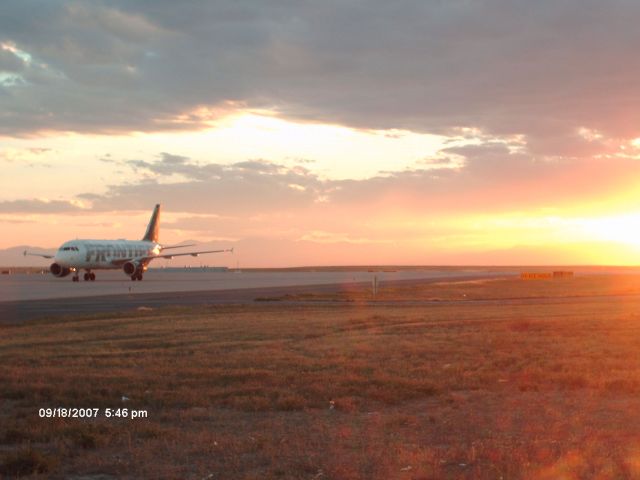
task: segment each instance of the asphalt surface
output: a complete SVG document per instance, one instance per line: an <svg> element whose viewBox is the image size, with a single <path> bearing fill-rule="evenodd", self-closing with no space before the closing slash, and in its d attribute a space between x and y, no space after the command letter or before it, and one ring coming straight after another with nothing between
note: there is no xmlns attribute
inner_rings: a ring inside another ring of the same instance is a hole
<svg viewBox="0 0 640 480"><path fill-rule="evenodd" d="M0 325L21 324L40 319L58 319L80 317L95 314L133 312L143 309L161 310L168 307L185 306L198 306L232 304L255 304L270 298L275 305L284 307L288 306L317 304L328 305L347 305L362 306L362 302L354 303L342 300L280 300L284 295L317 294L327 294L338 293L345 288L344 284L323 284L321 285L285 286L205 291L118 295L105 295L101 296L0 302ZM617 294L615 295L594 295L551 297L506 298L475 300L429 300L369 301L364 303L368 305L385 306L397 306L498 305L587 304L622 302L635 310L640 302L640 294ZM384 282L387 286L391 284L401 284L405 285L443 282L443 278L407 280ZM478 280L478 276L449 277L446 281ZM358 285L366 288L370 286L370 282L363 282ZM499 275L488 275L484 278L497 278Z"/></svg>
<svg viewBox="0 0 640 480"><path fill-rule="evenodd" d="M430 268L421 270L369 271L272 271L219 272L197 269L179 270L151 269L145 273L144 280L132 282L121 270L96 271L97 281L89 281L71 282L71 275L64 278L56 278L49 274L22 274L0 275L0 302L64 298L89 297L108 295L121 295L225 290L329 284L345 284L363 282L371 282L375 276L381 282L404 280L443 278L463 276L483 276L493 273L486 269L447 269Z"/></svg>
<svg viewBox="0 0 640 480"><path fill-rule="evenodd" d="M0 302L0 324L17 324L45 318L71 317L104 313L113 313L135 311L141 308L159 309L172 306L192 306L222 304L248 304L260 299L303 294L307 293L324 294L338 293L345 288L345 284L322 284L320 285L284 286L203 291L187 291L112 295L84 296L65 298L8 301ZM455 281L476 280L480 278L495 278L499 275L487 275L483 277L474 275L442 278L418 279L387 281L383 285L398 284L420 284L447 281ZM366 288L370 286L370 282L348 283L348 287L359 286ZM324 301L320 303L344 304L344 301L328 302ZM291 304L302 303L307 304L311 302L294 302L277 302ZM443 303L441 302L414 302L418 303Z"/></svg>

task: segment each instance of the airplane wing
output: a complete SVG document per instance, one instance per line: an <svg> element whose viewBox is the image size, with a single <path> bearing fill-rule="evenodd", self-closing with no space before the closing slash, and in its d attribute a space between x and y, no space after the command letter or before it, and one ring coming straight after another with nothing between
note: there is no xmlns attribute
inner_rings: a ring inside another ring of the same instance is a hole
<svg viewBox="0 0 640 480"><path fill-rule="evenodd" d="M185 256L189 255L195 257L201 254L216 253L229 252L233 253L233 248L229 249L215 250L191 252L178 253L162 255L149 256L141 258L144 260L151 260L157 258L161 258L170 259L177 256Z"/></svg>
<svg viewBox="0 0 640 480"><path fill-rule="evenodd" d="M48 259L53 259L55 255L51 254L46 254L32 253L25 250L23 253L24 256L37 256L42 257Z"/></svg>
<svg viewBox="0 0 640 480"><path fill-rule="evenodd" d="M160 258L169 259L178 256L187 256L187 255L195 257L199 256L201 254L216 253L229 252L233 253L233 248L229 249L213 250L206 251L188 252L171 254L157 255L145 256L132 258L112 260L114 261L110 262L114 265L123 265L128 262L131 261L142 263L151 261L151 260Z"/></svg>
<svg viewBox="0 0 640 480"><path fill-rule="evenodd" d="M177 245L165 246L161 246L160 249L162 251L169 249L181 248L186 247L194 246L197 244L185 244L183 245Z"/></svg>

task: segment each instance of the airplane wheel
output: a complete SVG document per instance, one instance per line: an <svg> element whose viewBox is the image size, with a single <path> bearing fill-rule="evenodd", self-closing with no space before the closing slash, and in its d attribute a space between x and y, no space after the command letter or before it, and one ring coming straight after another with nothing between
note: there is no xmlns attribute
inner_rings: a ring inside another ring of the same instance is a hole
<svg viewBox="0 0 640 480"><path fill-rule="evenodd" d="M95 281L96 275L93 273L90 274L90 279L91 281Z"/></svg>
<svg viewBox="0 0 640 480"><path fill-rule="evenodd" d="M143 277L141 273L138 273L137 275L137 279L138 281L142 281Z"/></svg>
<svg viewBox="0 0 640 480"><path fill-rule="evenodd" d="M89 273L85 273L84 275L84 279L85 281L89 281L90 279L90 275Z"/></svg>
<svg viewBox="0 0 640 480"><path fill-rule="evenodd" d="M79 277L77 276L73 276L72 279L73 282L77 282L79 281Z"/></svg>
<svg viewBox="0 0 640 480"><path fill-rule="evenodd" d="M137 276L136 275L132 275L131 278L132 282L133 281L137 280Z"/></svg>

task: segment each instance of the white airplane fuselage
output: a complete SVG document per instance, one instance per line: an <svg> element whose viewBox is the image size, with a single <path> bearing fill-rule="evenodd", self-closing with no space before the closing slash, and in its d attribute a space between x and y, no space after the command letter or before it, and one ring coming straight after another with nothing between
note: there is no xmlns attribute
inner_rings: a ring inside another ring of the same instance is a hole
<svg viewBox="0 0 640 480"><path fill-rule="evenodd" d="M161 245L155 242L123 240L98 240L85 239L81 240L74 240L66 242L59 248L54 257L54 262L63 268L78 269L121 269L122 265L116 261L142 257L150 257L160 255Z"/></svg>

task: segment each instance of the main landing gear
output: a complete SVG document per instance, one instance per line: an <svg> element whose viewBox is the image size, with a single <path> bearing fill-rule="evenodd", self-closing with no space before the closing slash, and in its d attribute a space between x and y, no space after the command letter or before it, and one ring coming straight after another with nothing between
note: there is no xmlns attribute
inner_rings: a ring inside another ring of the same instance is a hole
<svg viewBox="0 0 640 480"><path fill-rule="evenodd" d="M130 277L132 281L137 281L135 280L142 281L143 277L142 272L139 272L139 271L135 273Z"/></svg>
<svg viewBox="0 0 640 480"><path fill-rule="evenodd" d="M85 272L87 273L84 273L83 277L85 281L95 281L96 276L93 272L89 271ZM72 279L73 282L79 282L80 278L79 277L79 272L76 271L73 276Z"/></svg>

